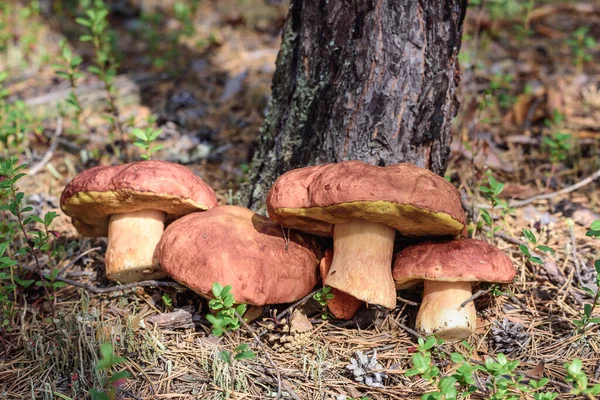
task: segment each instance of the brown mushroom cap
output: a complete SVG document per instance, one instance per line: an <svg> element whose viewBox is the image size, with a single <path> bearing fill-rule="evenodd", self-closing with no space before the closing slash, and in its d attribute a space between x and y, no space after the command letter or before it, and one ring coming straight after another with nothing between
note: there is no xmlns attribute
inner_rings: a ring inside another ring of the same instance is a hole
<svg viewBox="0 0 600 400"><path fill-rule="evenodd" d="M212 298L211 285L216 282L225 286L230 284L236 302L257 305L285 303L297 300L307 295L316 285L318 259L315 253L316 245L311 237L293 231L289 231L289 243L285 239L280 225L243 207L233 206L221 206L205 212L191 214L177 220L166 229L155 251L155 258L163 269L177 281L187 286L204 297Z"/></svg>
<svg viewBox="0 0 600 400"><path fill-rule="evenodd" d="M270 189L267 200L267 207L270 218L285 226L324 236L332 236L333 225L348 222L354 219L362 219L391 226L405 236L459 236L465 225L465 216L461 205L459 192L452 184L436 174L408 163L379 167L356 161L349 161L297 169L283 174Z"/></svg>
<svg viewBox="0 0 600 400"><path fill-rule="evenodd" d="M150 209L167 213L166 224L178 217L196 211L209 209L217 206L217 200L214 191L199 177L184 166L164 161L142 161L116 166L101 166L92 168L77 175L66 187L61 195L60 204L63 211L72 218L73 225L83 236L108 236L108 220L111 214L132 212Z"/></svg>
<svg viewBox="0 0 600 400"><path fill-rule="evenodd" d="M444 242L426 242L405 248L396 255L393 267L393 277L398 289L408 288L423 280L454 282L510 282L515 277L516 271L509 257L496 247L485 242L472 239L458 239Z"/></svg>

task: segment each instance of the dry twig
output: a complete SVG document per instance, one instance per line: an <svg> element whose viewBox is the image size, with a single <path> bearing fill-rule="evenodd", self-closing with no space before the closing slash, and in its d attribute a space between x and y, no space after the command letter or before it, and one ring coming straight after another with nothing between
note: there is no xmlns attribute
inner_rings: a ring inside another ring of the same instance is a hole
<svg viewBox="0 0 600 400"><path fill-rule="evenodd" d="M102 288L89 285L66 278L58 276L54 280L66 283L72 286L80 288L95 294L105 294L114 292L131 290L142 287L155 287L166 288L168 287L178 289L186 289L184 286L176 282L150 280ZM30 272L38 273L37 269L22 265L21 268ZM45 278L49 277L51 273L44 272L39 273Z"/></svg>
<svg viewBox="0 0 600 400"><path fill-rule="evenodd" d="M39 172L51 159L57 147L58 143L58 139L61 135L63 131L63 120L59 117L57 120L57 125L54 133L51 139L51 143L47 151L41 160L30 168L28 172L28 176L33 176Z"/></svg>

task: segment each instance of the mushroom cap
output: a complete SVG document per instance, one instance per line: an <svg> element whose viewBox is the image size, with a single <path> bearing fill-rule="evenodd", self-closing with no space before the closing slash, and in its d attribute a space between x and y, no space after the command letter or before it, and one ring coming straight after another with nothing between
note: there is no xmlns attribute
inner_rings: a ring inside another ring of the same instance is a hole
<svg viewBox="0 0 600 400"><path fill-rule="evenodd" d="M317 246L313 239L308 235L292 231L284 232L289 239L287 245L280 225L243 207L233 206L221 206L202 213L194 213L181 218L167 227L155 251L155 258L163 269L177 281L187 286L204 297L212 298L212 284L217 282L224 286L230 285L236 302L258 305L285 303L295 301L309 294L316 284L318 259L316 254Z"/></svg>
<svg viewBox="0 0 600 400"><path fill-rule="evenodd" d="M323 236L331 236L333 232L333 225L348 222L353 219L363 219L391 226L405 236L458 236L465 227L465 215L462 207L458 190L448 181L428 170L406 163L382 167L375 166L358 161L346 161L346 162L301 168L284 173L269 190L267 201L267 207L270 218L285 226Z"/></svg>
<svg viewBox="0 0 600 400"><path fill-rule="evenodd" d="M205 210L218 206L215 193L204 181L185 166L163 161L140 161L117 166L98 166L82 172L66 185L59 202L64 213L72 217L72 223L83 236L108 236L108 221L111 214L132 212L148 209L166 212L166 224L179 217L194 211Z"/></svg>
<svg viewBox="0 0 600 400"><path fill-rule="evenodd" d="M398 289L408 288L417 284L423 280L428 280L452 282L510 282L515 277L516 271L509 257L496 247L485 242L472 239L458 239L441 242L426 242L407 247L396 254L393 266L393 277Z"/></svg>

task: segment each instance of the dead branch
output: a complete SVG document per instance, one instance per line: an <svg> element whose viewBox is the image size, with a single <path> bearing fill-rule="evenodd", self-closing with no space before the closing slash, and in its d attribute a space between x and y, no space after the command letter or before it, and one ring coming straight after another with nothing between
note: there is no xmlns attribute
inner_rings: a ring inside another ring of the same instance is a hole
<svg viewBox="0 0 600 400"><path fill-rule="evenodd" d="M95 294L104 294L121 291L126 291L144 287L170 288L181 289L186 289L186 287L176 282L150 280L108 287L101 288L89 285L66 278L58 276L53 280L63 282L72 286L80 288ZM37 269L22 265L21 268L29 272L38 273ZM45 272L41 272L41 274L44 278L49 279L51 273Z"/></svg>
<svg viewBox="0 0 600 400"><path fill-rule="evenodd" d="M33 176L39 172L51 159L57 147L58 143L58 137L62 134L63 130L63 119L59 117L57 120L57 125L54 133L51 139L51 143L47 151L41 160L30 168L28 172L28 176Z"/></svg>

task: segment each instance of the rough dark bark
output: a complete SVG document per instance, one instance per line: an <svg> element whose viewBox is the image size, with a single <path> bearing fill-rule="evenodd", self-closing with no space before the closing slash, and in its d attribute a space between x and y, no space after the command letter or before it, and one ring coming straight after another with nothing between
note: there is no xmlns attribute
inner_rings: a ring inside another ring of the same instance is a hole
<svg viewBox="0 0 600 400"><path fill-rule="evenodd" d="M466 7L466 0L292 0L283 35L283 39L273 80L273 91L268 113L258 141L248 182L241 192L243 203L256 210L263 210L266 193L277 177L288 170L304 166L347 160L360 160L380 166L403 162L410 162L440 174L444 174L449 153L450 126L458 105L454 92L460 76L457 57L461 42L462 24Z"/></svg>

